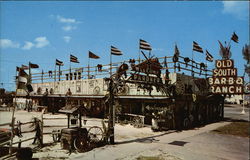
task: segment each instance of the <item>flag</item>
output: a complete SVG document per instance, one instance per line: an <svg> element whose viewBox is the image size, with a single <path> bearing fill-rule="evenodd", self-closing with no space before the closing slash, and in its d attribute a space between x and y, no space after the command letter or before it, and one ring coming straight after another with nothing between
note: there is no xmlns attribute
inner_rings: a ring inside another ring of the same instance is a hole
<svg viewBox="0 0 250 160"><path fill-rule="evenodd" d="M27 89L26 85L28 81L28 74L23 70L25 69L21 68L20 67L19 72L17 79L17 89L25 89L26 90Z"/></svg>
<svg viewBox="0 0 250 160"><path fill-rule="evenodd" d="M206 49L206 60L210 62L213 62L213 57Z"/></svg>
<svg viewBox="0 0 250 160"><path fill-rule="evenodd" d="M29 63L29 67L32 68L39 68L39 65L31 63L30 61Z"/></svg>
<svg viewBox="0 0 250 160"><path fill-rule="evenodd" d="M89 51L89 58L97 59L101 58L100 57L93 53L94 52Z"/></svg>
<svg viewBox="0 0 250 160"><path fill-rule="evenodd" d="M193 50L198 52L203 53L203 49L199 46L199 44L194 41L193 42Z"/></svg>
<svg viewBox="0 0 250 160"><path fill-rule="evenodd" d="M57 59L56 60L56 65L64 66L62 65L64 65L63 62Z"/></svg>
<svg viewBox="0 0 250 160"><path fill-rule="evenodd" d="M30 68L28 66L24 65L22 65L21 68L25 70L28 70Z"/></svg>
<svg viewBox="0 0 250 160"><path fill-rule="evenodd" d="M111 54L114 55L119 55L117 56L122 55L122 52L120 50L113 46L111 46Z"/></svg>
<svg viewBox="0 0 250 160"><path fill-rule="evenodd" d="M178 48L176 44L175 46L175 50L174 55L177 55L175 56L179 57L180 53Z"/></svg>
<svg viewBox="0 0 250 160"><path fill-rule="evenodd" d="M70 55L70 62L79 63L78 58L76 56L72 55Z"/></svg>
<svg viewBox="0 0 250 160"><path fill-rule="evenodd" d="M144 40L140 39L140 49L146 50L150 50L151 52L152 49L149 43Z"/></svg>
<svg viewBox="0 0 250 160"><path fill-rule="evenodd" d="M232 40L236 43L238 43L238 37L235 32L234 32L231 38L231 40Z"/></svg>

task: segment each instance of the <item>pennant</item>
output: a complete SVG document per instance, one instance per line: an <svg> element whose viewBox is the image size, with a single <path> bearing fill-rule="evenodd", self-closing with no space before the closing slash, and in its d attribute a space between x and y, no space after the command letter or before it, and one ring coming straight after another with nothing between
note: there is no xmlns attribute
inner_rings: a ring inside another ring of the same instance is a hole
<svg viewBox="0 0 250 160"><path fill-rule="evenodd" d="M231 38L231 40L232 40L236 43L238 43L238 37L235 32L234 32Z"/></svg>
<svg viewBox="0 0 250 160"><path fill-rule="evenodd" d="M210 62L213 62L213 57L206 49L206 60Z"/></svg>
<svg viewBox="0 0 250 160"><path fill-rule="evenodd" d="M21 68L25 70L28 70L30 68L28 66L24 65L22 65Z"/></svg>
<svg viewBox="0 0 250 160"><path fill-rule="evenodd" d="M140 49L146 50L150 50L151 52L152 49L149 43L144 40L140 39Z"/></svg>
<svg viewBox="0 0 250 160"><path fill-rule="evenodd" d="M179 57L180 53L178 48L176 44L175 46L175 50L174 55L177 55L175 56Z"/></svg>
<svg viewBox="0 0 250 160"><path fill-rule="evenodd" d="M56 60L56 65L64 66L62 65L64 65L63 62L57 59Z"/></svg>
<svg viewBox="0 0 250 160"><path fill-rule="evenodd" d="M79 63L78 58L76 56L72 55L70 55L70 62L77 63Z"/></svg>
<svg viewBox="0 0 250 160"><path fill-rule="evenodd" d="M120 50L113 46L111 46L111 54L114 55L119 55L117 56L122 55L122 52Z"/></svg>
<svg viewBox="0 0 250 160"><path fill-rule="evenodd" d="M100 57L93 53L94 52L89 51L89 58L97 59L101 58Z"/></svg>
<svg viewBox="0 0 250 160"><path fill-rule="evenodd" d="M199 44L194 41L193 42L193 50L198 52L203 53L203 49L199 46Z"/></svg>
<svg viewBox="0 0 250 160"><path fill-rule="evenodd" d="M31 63L30 61L29 63L29 67L32 68L39 68L39 65Z"/></svg>

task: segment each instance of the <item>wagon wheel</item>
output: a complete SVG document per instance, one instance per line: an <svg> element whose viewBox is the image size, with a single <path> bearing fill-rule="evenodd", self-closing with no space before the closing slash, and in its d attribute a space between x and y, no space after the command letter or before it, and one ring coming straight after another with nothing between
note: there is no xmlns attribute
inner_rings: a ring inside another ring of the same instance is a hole
<svg viewBox="0 0 250 160"><path fill-rule="evenodd" d="M74 142L74 146L76 150L80 153L85 152L89 150L89 143L86 137L84 136L77 136L79 137L75 138Z"/></svg>
<svg viewBox="0 0 250 160"><path fill-rule="evenodd" d="M59 142L61 138L61 135L60 130L53 130L52 133L53 141L55 142Z"/></svg>
<svg viewBox="0 0 250 160"><path fill-rule="evenodd" d="M94 143L98 143L102 141L104 137L104 135L103 131L100 127L96 126L92 126L94 127L89 128L88 132L88 136L90 140L90 142Z"/></svg>
<svg viewBox="0 0 250 160"><path fill-rule="evenodd" d="M179 95L184 94L185 90L185 86L180 80L177 85L176 83L176 93Z"/></svg>
<svg viewBox="0 0 250 160"><path fill-rule="evenodd" d="M136 116L136 117L133 118L133 123L132 121L133 126L138 128L142 127L142 123L141 118Z"/></svg>

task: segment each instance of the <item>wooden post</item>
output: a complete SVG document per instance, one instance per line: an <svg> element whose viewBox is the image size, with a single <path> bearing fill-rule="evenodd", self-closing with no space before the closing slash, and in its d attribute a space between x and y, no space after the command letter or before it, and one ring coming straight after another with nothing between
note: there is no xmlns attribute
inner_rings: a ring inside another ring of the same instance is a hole
<svg viewBox="0 0 250 160"><path fill-rule="evenodd" d="M13 155L12 154L12 147L14 135L13 131L14 133L14 126L15 120L14 113L13 113L11 125L11 140L9 148L9 154ZM14 111L13 110L13 112L14 112Z"/></svg>
<svg viewBox="0 0 250 160"><path fill-rule="evenodd" d="M11 121L12 119L11 124L11 140L9 149L9 153L12 154L12 146L14 135L13 131L14 133L14 127L15 119L14 115L16 107L17 101L16 103L16 98L17 90L16 88L15 99L14 105L13 108L12 117Z"/></svg>
<svg viewBox="0 0 250 160"><path fill-rule="evenodd" d="M110 94L109 105L109 122L108 126L109 132L110 144L114 144L115 143L114 138L114 122L115 124L114 117L114 107L113 103L114 99L113 90L113 81L110 77L109 90Z"/></svg>
<svg viewBox="0 0 250 160"><path fill-rule="evenodd" d="M42 132L41 140L43 145L43 136L44 136L43 132L44 126L44 119L43 115L45 111L45 109L42 110L41 119L41 134Z"/></svg>
<svg viewBox="0 0 250 160"><path fill-rule="evenodd" d="M70 125L70 114L67 114L68 122L67 126L68 126L69 129Z"/></svg>

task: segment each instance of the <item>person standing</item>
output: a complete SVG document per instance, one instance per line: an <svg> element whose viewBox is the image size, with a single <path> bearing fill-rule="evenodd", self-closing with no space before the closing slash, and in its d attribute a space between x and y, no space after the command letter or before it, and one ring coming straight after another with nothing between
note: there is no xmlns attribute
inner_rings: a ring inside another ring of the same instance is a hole
<svg viewBox="0 0 250 160"><path fill-rule="evenodd" d="M33 143L31 144L35 144L38 139L38 141L41 148L43 145L42 138L41 127L41 123L39 119L38 118L34 118L34 130L36 133L35 132L35 137Z"/></svg>

